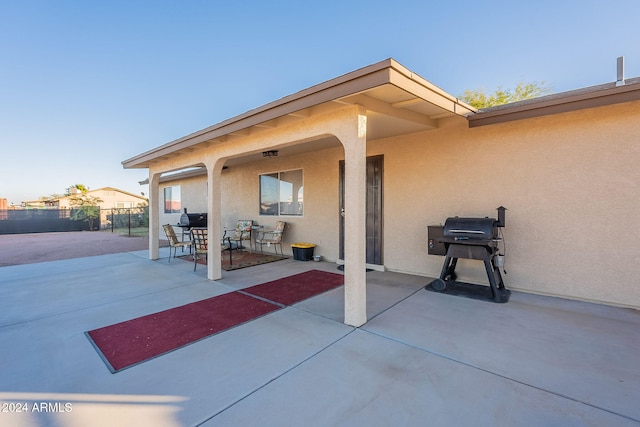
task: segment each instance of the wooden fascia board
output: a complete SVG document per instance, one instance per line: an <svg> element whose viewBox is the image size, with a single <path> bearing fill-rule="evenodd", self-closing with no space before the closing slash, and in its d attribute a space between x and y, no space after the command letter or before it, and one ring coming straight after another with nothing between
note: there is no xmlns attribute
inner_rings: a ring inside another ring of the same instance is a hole
<svg viewBox="0 0 640 427"><path fill-rule="evenodd" d="M584 109L640 100L640 85L636 85L611 88L594 92L586 92L578 94L535 102L526 103L493 111L482 112L468 116L469 127L477 127L537 117L574 111Z"/></svg>
<svg viewBox="0 0 640 427"><path fill-rule="evenodd" d="M474 108L464 103L457 98L451 95L424 79L415 74L409 72L407 73L397 69L393 69L390 75L390 83L432 104L458 115L464 116L476 111Z"/></svg>
<svg viewBox="0 0 640 427"><path fill-rule="evenodd" d="M387 68L376 68L365 74L346 78L348 75L314 87L290 96L222 122L169 143L122 162L125 168L145 167L149 162L162 156L167 156L189 147L234 133L240 132L252 126L272 120L324 103L352 94L365 91L389 82L389 72Z"/></svg>
<svg viewBox="0 0 640 427"><path fill-rule="evenodd" d="M475 112L473 108L461 102L457 99L404 67L392 59L387 59L306 89L219 123L138 155L122 162L124 168L143 168L163 157L172 156L180 151L208 141L221 141L229 135L241 133L250 127L276 120L281 117L293 114L315 106L363 93L370 89L387 84L391 84L420 98L455 114L466 115ZM402 118L425 123L418 113L408 112ZM436 121L427 118L427 126L437 127ZM378 103L372 102L377 105L375 112L380 109ZM386 113L392 113L391 109Z"/></svg>
<svg viewBox="0 0 640 427"><path fill-rule="evenodd" d="M394 107L387 103L362 94L351 96L345 99L350 103L362 105L367 110L420 124L433 128L437 128L438 124L437 120L433 120L427 116L416 112L404 109L400 107Z"/></svg>

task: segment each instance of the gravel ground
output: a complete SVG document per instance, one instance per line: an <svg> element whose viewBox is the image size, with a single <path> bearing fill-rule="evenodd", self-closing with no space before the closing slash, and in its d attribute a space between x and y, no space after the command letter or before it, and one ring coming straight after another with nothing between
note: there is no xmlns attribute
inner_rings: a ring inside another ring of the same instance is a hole
<svg viewBox="0 0 640 427"><path fill-rule="evenodd" d="M21 234L0 235L0 267L4 266L51 261L133 251L148 250L149 244L149 237L131 237L100 231L80 231L78 232L65 232ZM160 240L160 246L168 246L166 241Z"/></svg>

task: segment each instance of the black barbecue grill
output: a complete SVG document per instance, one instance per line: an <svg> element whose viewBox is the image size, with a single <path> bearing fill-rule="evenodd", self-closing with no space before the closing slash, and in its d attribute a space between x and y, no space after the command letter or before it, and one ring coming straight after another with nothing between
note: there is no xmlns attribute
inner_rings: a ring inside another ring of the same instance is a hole
<svg viewBox="0 0 640 427"><path fill-rule="evenodd" d="M177 226L182 229L183 241L185 234L189 236L191 228L207 227L207 213L187 213L187 209L185 208L183 213Z"/></svg>
<svg viewBox="0 0 640 427"><path fill-rule="evenodd" d="M180 221L178 225L181 227L191 228L198 227L207 227L207 213L186 213L186 212L181 215Z"/></svg>
<svg viewBox="0 0 640 427"><path fill-rule="evenodd" d="M458 258L482 260L486 270L492 294L493 300L497 302L503 302L504 284L500 271L500 257L498 245L502 240L498 229L505 226L505 208L501 206L498 210L498 219L488 218L471 218L449 217L440 231L433 227L429 227L429 253L446 255L440 276L430 284L434 291L445 291L447 285L456 281L455 271ZM438 253L437 244L443 245L443 253ZM442 233L435 238L431 233Z"/></svg>

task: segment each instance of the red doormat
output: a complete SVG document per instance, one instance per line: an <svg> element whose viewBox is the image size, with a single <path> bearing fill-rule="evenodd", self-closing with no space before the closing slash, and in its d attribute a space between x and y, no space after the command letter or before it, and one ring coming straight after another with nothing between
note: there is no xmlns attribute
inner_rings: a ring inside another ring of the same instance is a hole
<svg viewBox="0 0 640 427"><path fill-rule="evenodd" d="M259 297L277 303L285 305L291 305L335 288L344 284L344 276L340 274L316 270L309 271L247 288L241 290L241 292Z"/></svg>
<svg viewBox="0 0 640 427"><path fill-rule="evenodd" d="M115 373L249 321L342 285L344 281L344 275L316 270L306 272L214 297L94 330L85 333L104 361L111 372Z"/></svg>
<svg viewBox="0 0 640 427"><path fill-rule="evenodd" d="M257 318L273 311L279 310L281 307L238 292L232 292L218 296L98 329L85 332L113 374L117 372L192 343L235 326Z"/></svg>

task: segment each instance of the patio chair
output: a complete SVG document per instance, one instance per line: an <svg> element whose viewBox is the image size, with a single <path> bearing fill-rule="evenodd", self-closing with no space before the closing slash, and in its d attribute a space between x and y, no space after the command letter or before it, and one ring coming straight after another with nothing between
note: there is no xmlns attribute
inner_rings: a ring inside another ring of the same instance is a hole
<svg viewBox="0 0 640 427"><path fill-rule="evenodd" d="M261 252L263 254L263 246L265 245L269 246L273 245L276 255L278 255L277 249L277 245L280 245L280 255L283 256L282 242L282 238L284 230L286 226L286 222L281 221L277 221L274 226L274 230L266 230L261 232L261 236L256 239L256 245L260 244Z"/></svg>
<svg viewBox="0 0 640 427"><path fill-rule="evenodd" d="M208 228L193 228L191 231L193 242L194 252L193 256L194 260L194 272L196 269L199 255L205 255L205 261L208 261Z"/></svg>
<svg viewBox="0 0 640 427"><path fill-rule="evenodd" d="M173 257L176 258L177 248L181 247L183 253L185 247L189 247L190 252L191 254L191 249L192 241L181 241L178 239L174 229L172 225L168 224L162 226L169 242L170 250L169 263L171 259L171 252L173 249Z"/></svg>
<svg viewBox="0 0 640 427"><path fill-rule="evenodd" d="M252 220L238 220L235 229L228 229L224 230L223 239L223 244L227 245L227 250L240 250L244 249L243 241L248 241L251 248L251 234L252 230L253 222Z"/></svg>

